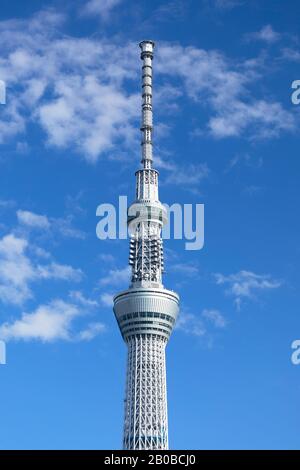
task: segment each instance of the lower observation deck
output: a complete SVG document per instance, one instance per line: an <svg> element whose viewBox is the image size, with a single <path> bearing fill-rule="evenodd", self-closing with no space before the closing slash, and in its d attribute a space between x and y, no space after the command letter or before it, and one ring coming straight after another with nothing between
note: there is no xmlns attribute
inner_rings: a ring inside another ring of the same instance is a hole
<svg viewBox="0 0 300 470"><path fill-rule="evenodd" d="M133 336L152 334L163 337L168 341L177 318L179 307L179 297L175 292L160 288L131 288L118 294L114 298L114 312L125 343Z"/></svg>

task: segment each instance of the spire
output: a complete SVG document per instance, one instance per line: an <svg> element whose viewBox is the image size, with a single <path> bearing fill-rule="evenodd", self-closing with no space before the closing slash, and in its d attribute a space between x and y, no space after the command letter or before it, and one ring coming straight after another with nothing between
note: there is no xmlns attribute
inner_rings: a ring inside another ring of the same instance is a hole
<svg viewBox="0 0 300 470"><path fill-rule="evenodd" d="M152 140L153 124L152 101L152 68L153 52L155 44L150 40L144 40L139 45L141 49L141 58L143 62L142 71L142 124L141 122L142 139L141 143L142 149L142 163L144 168L148 169L152 167Z"/></svg>
<svg viewBox="0 0 300 470"><path fill-rule="evenodd" d="M136 197L134 203L128 208L128 224L133 230L131 234L129 263L132 267L131 286L162 287L162 274L164 269L163 254L163 246L161 234L161 230L163 226L167 221L167 212L165 208L159 200L158 189L158 172L152 166L152 65L154 42L149 40L140 42L141 54L141 58L143 62L142 71L142 121L141 125L142 137L142 160L143 168L136 171Z"/></svg>

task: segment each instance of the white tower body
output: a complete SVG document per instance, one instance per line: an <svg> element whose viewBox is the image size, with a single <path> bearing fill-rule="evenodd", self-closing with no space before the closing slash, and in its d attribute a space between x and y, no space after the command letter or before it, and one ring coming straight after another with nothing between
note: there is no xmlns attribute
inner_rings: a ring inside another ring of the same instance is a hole
<svg viewBox="0 0 300 470"><path fill-rule="evenodd" d="M128 347L127 377L126 386L123 449L134 450L168 449L168 432L165 349L176 320L179 309L179 297L175 292L165 289L162 283L163 263L163 250L161 232L163 224L167 222L166 210L158 198L158 172L152 168L152 134L153 130L152 107L152 66L154 43L150 41L140 42L142 65L142 122L141 126L142 138L142 169L136 172L136 199L128 210L128 228L131 237L129 263L132 267L131 283L129 289L116 295L114 299L114 311L122 336Z"/></svg>

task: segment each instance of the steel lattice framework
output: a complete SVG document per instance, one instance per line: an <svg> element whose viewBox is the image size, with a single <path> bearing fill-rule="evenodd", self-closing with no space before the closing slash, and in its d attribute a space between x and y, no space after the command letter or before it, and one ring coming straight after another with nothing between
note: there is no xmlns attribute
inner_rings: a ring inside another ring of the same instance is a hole
<svg viewBox="0 0 300 470"><path fill-rule="evenodd" d="M141 335L132 337L128 342L128 356L127 373L124 440L123 444L125 449L168 449L167 418L166 397L166 384L165 351L166 340L158 335Z"/></svg>
<svg viewBox="0 0 300 470"><path fill-rule="evenodd" d="M165 348L176 320L179 308L179 297L175 292L165 289L162 283L162 275L164 267L161 232L163 224L167 222L167 214L158 197L158 172L152 168L152 133L153 129L152 106L152 66L154 41L144 41L140 43L142 64L142 122L141 126L142 138L142 169L136 172L136 199L128 210L128 229L131 236L129 262L132 268L131 283L129 289L116 295L114 299L114 311L122 336L128 347L128 352L123 449L168 449L168 437Z"/></svg>

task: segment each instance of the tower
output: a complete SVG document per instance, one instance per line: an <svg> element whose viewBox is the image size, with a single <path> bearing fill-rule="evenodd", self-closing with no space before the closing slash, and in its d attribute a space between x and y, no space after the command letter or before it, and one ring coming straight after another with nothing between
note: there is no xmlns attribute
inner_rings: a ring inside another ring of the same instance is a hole
<svg viewBox="0 0 300 470"><path fill-rule="evenodd" d="M147 40L140 43L142 64L142 117L141 130L142 168L136 172L136 199L128 209L128 229L130 236L130 248L129 263L132 267L130 288L114 296L114 312L123 338L128 349L123 445L123 449L168 449L168 434L165 349L176 320L179 309L179 297L175 292L165 289L162 283L162 275L164 268L161 232L163 226L167 221L167 213L158 196L158 173L152 166L152 133L153 129L152 108L152 66L154 43Z"/></svg>

